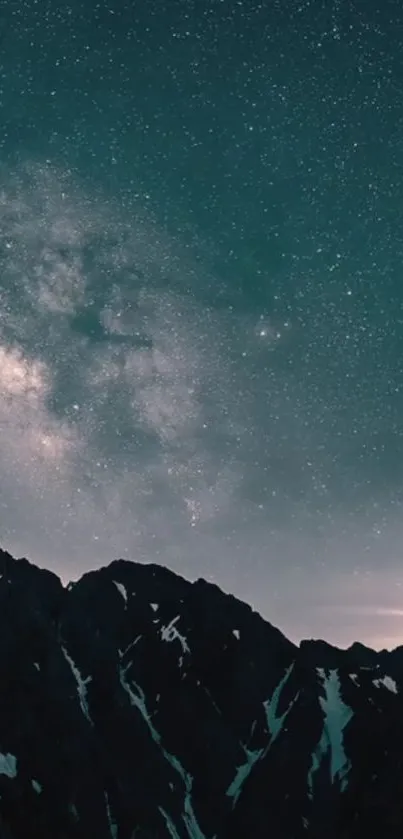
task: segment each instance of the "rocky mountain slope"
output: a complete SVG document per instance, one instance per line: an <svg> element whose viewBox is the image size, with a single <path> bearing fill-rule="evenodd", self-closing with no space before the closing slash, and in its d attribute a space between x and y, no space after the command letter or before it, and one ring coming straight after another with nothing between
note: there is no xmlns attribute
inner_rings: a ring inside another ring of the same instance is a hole
<svg viewBox="0 0 403 839"><path fill-rule="evenodd" d="M215 839L357 839L370 834L400 839L403 826L403 648L377 654L357 643L345 652L319 641L306 641L298 648L246 605L201 579L191 584L163 567L117 561L64 588L56 575L0 551L0 839Z"/></svg>

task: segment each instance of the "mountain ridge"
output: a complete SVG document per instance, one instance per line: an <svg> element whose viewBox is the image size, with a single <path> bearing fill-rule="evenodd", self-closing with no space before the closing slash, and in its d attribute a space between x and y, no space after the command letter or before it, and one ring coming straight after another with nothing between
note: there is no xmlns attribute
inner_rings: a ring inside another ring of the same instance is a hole
<svg viewBox="0 0 403 839"><path fill-rule="evenodd" d="M56 574L0 550L0 839L135 839L245 839L318 837L354 839L376 829L393 838L403 826L403 723L402 718L403 648L378 652L356 642L345 651L319 640L304 640L298 647L248 605L201 578L191 582L163 566L117 560L64 586Z"/></svg>

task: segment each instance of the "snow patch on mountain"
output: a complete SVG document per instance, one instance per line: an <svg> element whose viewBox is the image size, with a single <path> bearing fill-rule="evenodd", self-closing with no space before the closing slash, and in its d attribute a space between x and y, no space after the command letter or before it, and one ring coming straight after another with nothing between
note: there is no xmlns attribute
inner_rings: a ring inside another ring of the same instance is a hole
<svg viewBox="0 0 403 839"><path fill-rule="evenodd" d="M64 656L69 665L77 684L78 695L81 709L84 715L91 725L94 725L90 715L87 697L87 684L91 683L92 677L90 676L84 679L83 679L79 670L76 666L73 660L64 646L61 647Z"/></svg>
<svg viewBox="0 0 403 839"><path fill-rule="evenodd" d="M344 703L341 697L340 679L337 669L330 670L327 676L323 668L316 668L318 676L322 682L326 697L319 696L319 703L324 714L322 734L318 744L312 755L312 761L311 768L308 774L308 784L310 799L313 795L313 785L314 775L320 768L323 759L328 753L330 756L330 777L332 785L337 777L340 782L342 792L347 786L347 777L351 764L344 751L343 736L344 729L354 714L352 709Z"/></svg>
<svg viewBox="0 0 403 839"><path fill-rule="evenodd" d="M382 678L373 680L374 686L378 688L382 685L390 691L396 694L398 693L397 685L394 679L388 675L386 675Z"/></svg>
<svg viewBox="0 0 403 839"><path fill-rule="evenodd" d="M17 758L13 754L9 753L0 753L0 775L5 775L11 779L17 777Z"/></svg>

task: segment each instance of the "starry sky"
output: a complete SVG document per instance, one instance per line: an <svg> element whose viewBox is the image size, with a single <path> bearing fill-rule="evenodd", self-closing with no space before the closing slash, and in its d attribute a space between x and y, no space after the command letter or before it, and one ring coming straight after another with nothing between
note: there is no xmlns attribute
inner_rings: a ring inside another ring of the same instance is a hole
<svg viewBox="0 0 403 839"><path fill-rule="evenodd" d="M403 643L403 51L403 11L398 0L118 0L72 0L66 3L7 0L0 9L0 534L1 547L57 572L65 582L118 557L163 563L191 580L203 576L248 602L295 641L314 636L344 646L357 639L377 648Z"/></svg>

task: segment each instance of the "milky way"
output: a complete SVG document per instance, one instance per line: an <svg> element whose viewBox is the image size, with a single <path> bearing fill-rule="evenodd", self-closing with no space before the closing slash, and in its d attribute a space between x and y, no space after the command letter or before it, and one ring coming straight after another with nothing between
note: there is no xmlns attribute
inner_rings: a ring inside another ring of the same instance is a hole
<svg viewBox="0 0 403 839"><path fill-rule="evenodd" d="M2 133L0 140L0 532L3 547L58 572L65 581L118 557L161 562L190 578L204 576L246 600L293 639L320 635L343 646L356 638L376 646L397 645L402 639L403 309L401 274L403 71L397 36L400 8L392 1L380 11L371 3L283 3L281 7L174 0L165 9L94 6L38 9L34 3L10 5L4 24L1 73Z"/></svg>

